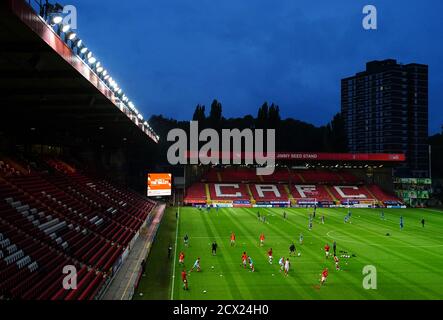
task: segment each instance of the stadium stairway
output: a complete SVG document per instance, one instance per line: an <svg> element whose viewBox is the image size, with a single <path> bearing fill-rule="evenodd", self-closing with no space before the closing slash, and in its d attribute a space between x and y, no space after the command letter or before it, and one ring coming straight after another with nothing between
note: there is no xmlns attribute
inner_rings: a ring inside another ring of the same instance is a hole
<svg viewBox="0 0 443 320"><path fill-rule="evenodd" d="M378 200L382 202L388 201L389 202L401 202L398 198L397 196L389 194L383 191L379 186L375 185L369 185L367 187L370 192L375 195Z"/></svg>
<svg viewBox="0 0 443 320"><path fill-rule="evenodd" d="M291 205L295 205L296 203L296 201L293 196L289 189L288 185L284 185L284 188L287 194L289 200L291 204Z"/></svg>
<svg viewBox="0 0 443 320"><path fill-rule="evenodd" d="M246 186L248 193L250 197L250 200L251 204L255 204L256 202L254 198L249 184L246 185Z"/></svg>
<svg viewBox="0 0 443 320"><path fill-rule="evenodd" d="M329 186L325 185L325 188L327 192L333 200L333 201L337 203L338 202L339 202L338 200L330 189Z"/></svg>
<svg viewBox="0 0 443 320"><path fill-rule="evenodd" d="M206 182L205 187L206 201L207 203L211 203L211 198L210 193L209 186Z"/></svg>
<svg viewBox="0 0 443 320"><path fill-rule="evenodd" d="M381 202L381 200L377 198L374 194L368 187L368 186L365 185L364 188L367 193L375 200L376 200L377 204L380 204Z"/></svg>
<svg viewBox="0 0 443 320"><path fill-rule="evenodd" d="M305 183L305 179L304 178L300 173L296 172L295 171L295 175L300 179L301 182L302 180L302 183Z"/></svg>

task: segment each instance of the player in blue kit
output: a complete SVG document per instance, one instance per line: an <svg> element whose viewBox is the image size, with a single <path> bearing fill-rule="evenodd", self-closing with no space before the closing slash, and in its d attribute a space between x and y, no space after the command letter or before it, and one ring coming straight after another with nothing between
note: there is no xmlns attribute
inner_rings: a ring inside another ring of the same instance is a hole
<svg viewBox="0 0 443 320"><path fill-rule="evenodd" d="M201 270L200 265L200 258L198 257L190 271L190 272L196 270L198 272L202 271Z"/></svg>
<svg viewBox="0 0 443 320"><path fill-rule="evenodd" d="M249 256L248 259L250 268L253 273L255 270L252 258Z"/></svg>
<svg viewBox="0 0 443 320"><path fill-rule="evenodd" d="M285 259L286 258L282 257L279 259L279 263L278 261L280 268L280 272L284 270Z"/></svg>

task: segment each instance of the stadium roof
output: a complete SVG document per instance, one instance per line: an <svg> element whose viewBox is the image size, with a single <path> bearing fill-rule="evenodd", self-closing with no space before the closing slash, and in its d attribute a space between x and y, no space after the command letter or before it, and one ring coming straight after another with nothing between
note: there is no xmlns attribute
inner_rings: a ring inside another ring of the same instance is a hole
<svg viewBox="0 0 443 320"><path fill-rule="evenodd" d="M23 0L8 0L0 2L0 91L2 95L0 124L2 129L19 134L28 131L37 132L43 135L65 134L74 137L94 137L100 134L108 144L131 140L140 142L149 140L157 143L159 138L142 118L140 114L129 109L103 78L99 77L96 71L77 54L73 50L45 20L41 17Z"/></svg>

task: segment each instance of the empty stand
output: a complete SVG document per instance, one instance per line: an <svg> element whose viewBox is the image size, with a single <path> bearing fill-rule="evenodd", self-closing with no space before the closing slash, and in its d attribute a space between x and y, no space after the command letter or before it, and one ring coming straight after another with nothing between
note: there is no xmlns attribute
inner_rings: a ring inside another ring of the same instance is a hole
<svg viewBox="0 0 443 320"><path fill-rule="evenodd" d="M261 201L265 202L274 201L284 201L282 202L288 201L288 195L283 185L273 184L250 184L249 187L256 202L257 201Z"/></svg>
<svg viewBox="0 0 443 320"><path fill-rule="evenodd" d="M187 203L206 203L207 197L205 188L205 184L201 183L195 183L186 190L185 201Z"/></svg>
<svg viewBox="0 0 443 320"><path fill-rule="evenodd" d="M318 201L327 204L339 204L349 200L360 201L374 204L401 203L398 198L382 190L376 185L366 185L357 177L349 171L337 170L300 169L294 170L280 167L276 169L272 175L262 176L257 176L254 168L211 168L202 178L203 183L195 183L186 191L185 203L189 204L196 203L204 203L214 201L248 201L252 204L259 202L290 202L294 204L302 200Z"/></svg>
<svg viewBox="0 0 443 320"><path fill-rule="evenodd" d="M294 199L298 200L303 199L307 199L319 201L332 201L333 199L326 189L325 185L291 185L290 188L291 193Z"/></svg>
<svg viewBox="0 0 443 320"><path fill-rule="evenodd" d="M222 182L227 183L231 182L254 183L272 182L277 183L306 183L327 184L358 183L359 179L349 172L345 171L331 171L310 169L302 170L291 170L287 168L276 168L273 174L260 176L257 175L255 169L243 168L228 168L224 169L211 169L202 177L202 181L207 182Z"/></svg>
<svg viewBox="0 0 443 320"><path fill-rule="evenodd" d="M368 188L368 189L378 200L383 202L384 203L390 202L395 203L401 203L401 200L397 197L386 192L382 190L379 186L375 185L370 185L366 187Z"/></svg>
<svg viewBox="0 0 443 320"><path fill-rule="evenodd" d="M45 163L55 170L39 172L35 170L29 170L30 166L2 157L0 164L0 298L7 298L69 300L79 300L94 299L113 274L113 266L117 264L125 249L145 222L156 203L132 191L114 185L104 180L84 175L67 163L56 159L47 159ZM78 286L76 290L66 290L62 287L63 269L65 265L74 265L78 271Z"/></svg>
<svg viewBox="0 0 443 320"><path fill-rule="evenodd" d="M220 183L216 184L208 184L209 189L210 193L210 200L250 200L250 196L246 184L238 183Z"/></svg>

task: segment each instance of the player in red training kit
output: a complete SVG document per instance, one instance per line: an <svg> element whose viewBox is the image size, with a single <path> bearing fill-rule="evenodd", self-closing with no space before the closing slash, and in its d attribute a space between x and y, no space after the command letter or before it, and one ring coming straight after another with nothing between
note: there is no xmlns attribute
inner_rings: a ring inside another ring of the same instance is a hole
<svg viewBox="0 0 443 320"><path fill-rule="evenodd" d="M330 247L329 244L326 244L324 248L326 257L327 259L329 256Z"/></svg>
<svg viewBox="0 0 443 320"><path fill-rule="evenodd" d="M321 276L321 283L319 284L324 285L325 281L326 282L328 275L328 268L325 268L322 273Z"/></svg>
<svg viewBox="0 0 443 320"><path fill-rule="evenodd" d="M236 237L234 232L232 232L230 238L230 242L231 246L234 246L235 244Z"/></svg>
<svg viewBox="0 0 443 320"><path fill-rule="evenodd" d="M184 290L188 290L188 287L187 274L185 269L184 268L181 274L182 279L183 283L183 288Z"/></svg>
<svg viewBox="0 0 443 320"><path fill-rule="evenodd" d="M272 264L273 260L273 252L271 247L268 252L269 263Z"/></svg>
<svg viewBox="0 0 443 320"><path fill-rule="evenodd" d="M263 233L261 233L259 238L260 242L260 246L263 246L264 245L265 237Z"/></svg>
<svg viewBox="0 0 443 320"><path fill-rule="evenodd" d="M183 252L180 252L179 255L179 264L184 264L184 260L185 256Z"/></svg>
<svg viewBox="0 0 443 320"><path fill-rule="evenodd" d="M334 256L334 260L337 272L339 269L340 271L339 260L338 258L335 254Z"/></svg>
<svg viewBox="0 0 443 320"><path fill-rule="evenodd" d="M247 261L248 257L246 253L247 252L243 252L242 257L241 256L243 268L246 268L247 266Z"/></svg>

